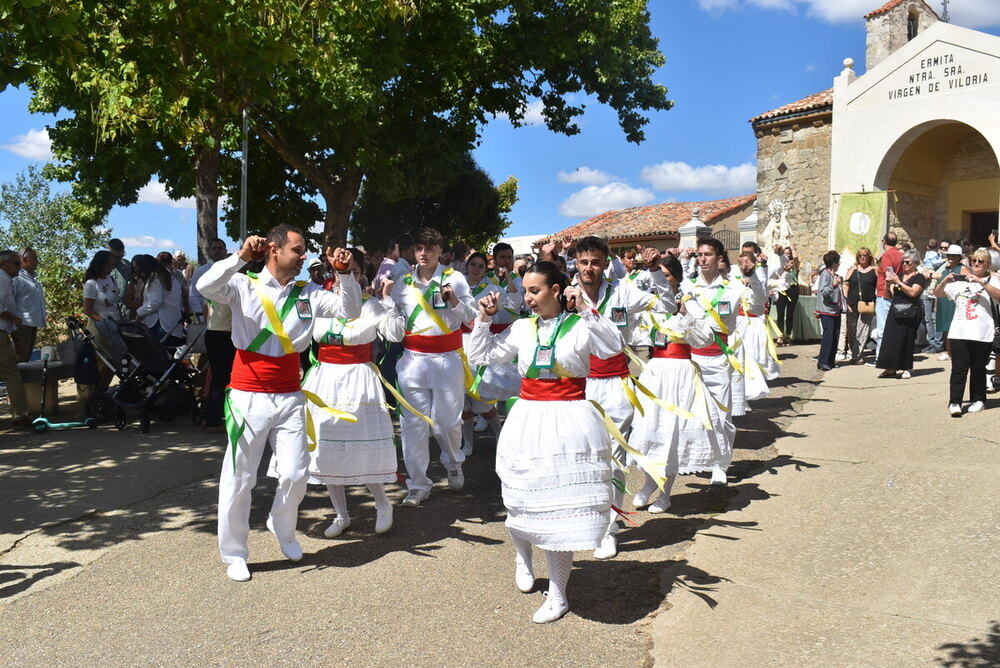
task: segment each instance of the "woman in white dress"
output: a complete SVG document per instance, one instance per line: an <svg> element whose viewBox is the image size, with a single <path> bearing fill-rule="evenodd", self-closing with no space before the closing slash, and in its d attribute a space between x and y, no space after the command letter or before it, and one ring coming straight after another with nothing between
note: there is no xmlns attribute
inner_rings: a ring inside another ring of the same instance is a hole
<svg viewBox="0 0 1000 668"><path fill-rule="evenodd" d="M771 354L767 327L763 313L753 314L745 300L740 305L732 343L735 355L742 368L742 373L734 373L732 380L732 392L733 398L732 415L738 417L750 411L749 402L767 397L770 392L767 382L776 378L779 372L779 367L775 357ZM758 279L762 284L766 283L766 271L759 264L754 270ZM740 258L756 259L755 253L745 251L740 254ZM744 276L743 283L749 286L750 279Z"/></svg>
<svg viewBox="0 0 1000 668"><path fill-rule="evenodd" d="M466 393L462 430L463 443L462 448L467 457L473 452L474 426L477 415L481 415L498 438L502 427L495 402L517 395L520 379L511 364L489 366L484 369L472 369L480 379L475 389L479 399L472 398ZM473 297L476 301L493 292L498 295L500 308L519 312L521 304L520 296L514 281L509 281L506 291L486 276L487 258L483 253L475 252L466 261L466 277ZM463 342L466 348L471 327L463 324ZM502 331L505 327L492 324L491 331ZM506 271L501 266L497 272Z"/></svg>
<svg viewBox="0 0 1000 668"><path fill-rule="evenodd" d="M376 534L388 531L393 521L392 507L383 485L396 481L397 461L392 425L381 382L372 363L371 346L377 335L396 343L403 338L403 320L397 317L395 304L389 297L394 282L385 279L381 287L381 299L372 297L364 302L360 317L355 320L316 318L312 337L320 343L317 364L309 369L303 383L303 389L314 394L332 408L354 414L358 418L356 423L342 421L307 403L316 428L317 446L310 454L310 483L326 485L337 516L323 534L328 537L336 537L349 527L351 521L346 499L346 485L365 485L376 501ZM364 261L363 253L352 248L351 272L360 280Z"/></svg>
<svg viewBox="0 0 1000 668"><path fill-rule="evenodd" d="M579 299L579 288L566 287L566 278L551 262L538 262L524 276L525 301L536 317L518 320L502 333L491 333L489 325L498 307L498 295L491 293L479 301L480 313L469 339L468 353L473 364L504 364L518 357L518 370L523 379L519 398L507 417L497 445L496 470L502 484L502 495L508 514L506 522L516 549L515 582L522 592L533 590L532 545L545 551L549 574L548 597L532 618L538 624L557 620L568 611L566 588L572 564L572 551L597 549L610 521L612 491L611 440L598 408L584 398L591 354L604 360L622 352L622 341L616 327ZM579 314L567 311L566 304L584 309Z"/></svg>

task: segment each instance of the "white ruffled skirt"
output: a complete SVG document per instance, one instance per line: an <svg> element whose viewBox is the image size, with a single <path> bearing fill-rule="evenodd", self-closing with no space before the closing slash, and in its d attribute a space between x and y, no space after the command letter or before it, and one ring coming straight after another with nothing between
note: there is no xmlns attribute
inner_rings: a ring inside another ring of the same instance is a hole
<svg viewBox="0 0 1000 668"><path fill-rule="evenodd" d="M533 401L522 399L515 403L503 426L497 445L496 470L502 484L502 497L508 513L506 524L511 534L543 549L555 552L597 549L610 523L612 491L611 439L595 407L588 401Z"/></svg>

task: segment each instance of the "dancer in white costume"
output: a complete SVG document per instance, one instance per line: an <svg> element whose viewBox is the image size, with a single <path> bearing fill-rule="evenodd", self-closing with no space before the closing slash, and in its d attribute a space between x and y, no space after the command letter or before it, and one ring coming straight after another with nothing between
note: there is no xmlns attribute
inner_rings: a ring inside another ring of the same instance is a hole
<svg viewBox="0 0 1000 668"><path fill-rule="evenodd" d="M620 332L624 342L631 341L638 315L645 312L672 313L676 307L673 291L660 268L660 253L655 249L649 248L644 251L644 258L650 269L650 278L655 294L648 293L618 279L610 281L604 278L609 250L605 240L591 235L576 242L577 275L575 281L581 289L582 298ZM592 358L587 383L587 398L597 402L612 419L620 431L627 437L633 421L635 393L631 386L627 355L623 352L607 360ZM612 516L607 532L594 556L599 559L611 559L617 554L616 534L618 530L616 518ZM619 482L615 486L613 504L620 509L623 498L625 471L616 471L615 475ZM620 450L615 453L618 461L624 461L625 453Z"/></svg>
<svg viewBox="0 0 1000 668"><path fill-rule="evenodd" d="M677 475L710 471L721 455L721 437L712 426L710 402L715 401L705 387L697 366L691 362L691 347L703 347L712 344L713 332L704 319L688 315L682 302L679 314L674 316L649 313L644 315L649 324L649 345L653 347L652 358L647 362L639 380L656 398L639 395L643 411L637 410L629 440L631 446L654 462L663 462L666 480L662 494L653 500L658 487L653 478L643 470L644 486L634 495L633 504L636 508L648 507L649 513L663 513L670 507L670 490ZM680 262L673 256L664 261L664 272L672 285L679 285L683 277Z"/></svg>
<svg viewBox="0 0 1000 668"><path fill-rule="evenodd" d="M773 345L769 345L770 340L762 308L756 313L745 303L741 303L738 310L737 323L730 345L733 349L737 360L743 369L743 373L734 375L732 379L733 404L732 415L736 417L742 416L751 410L748 402L766 397L769 393L767 382L777 377L778 367L776 351L773 357L769 352ZM740 258L742 263L753 263L753 277L766 288L767 278L766 268L757 263L758 255L748 244L757 245L749 242L741 253ZM738 280L749 287L751 279L745 276Z"/></svg>
<svg viewBox="0 0 1000 668"><path fill-rule="evenodd" d="M355 318L360 314L360 288L352 275L342 273L340 294L324 291L316 284L294 281L304 262L306 249L303 233L290 225L280 225L272 229L266 238L250 235L239 252L212 265L198 280L197 289L205 297L232 307L232 338L237 350L226 405L226 424L230 443L225 454L219 488L218 532L220 552L231 580L244 581L251 579L247 563L251 493L265 444L270 440L278 473L278 483L267 526L277 539L284 555L294 562L304 555L295 535L298 507L306 491L308 458L304 405L307 400L301 391L299 376L299 353L309 345L316 316ZM327 260L339 271L347 272L351 256L345 249L327 250ZM236 273L248 262L266 259L266 265L258 277Z"/></svg>
<svg viewBox="0 0 1000 668"><path fill-rule="evenodd" d="M404 352L397 364L398 385L403 396L418 412L434 420L433 434L441 449L441 462L446 468L449 489L460 490L464 487L463 463L466 455L461 451L461 430L467 367L463 361L461 325L475 319L475 305L464 276L440 264L439 259L444 241L441 233L430 228L421 228L414 242L417 267L394 285L392 296L405 323ZM430 427L417 415L404 409L399 416L404 461L407 469L409 492L402 502L403 506L418 506L429 497L432 484L428 474Z"/></svg>
<svg viewBox="0 0 1000 668"><path fill-rule="evenodd" d="M731 460L736 431L731 415L732 405L731 375L734 371L732 364L733 354L727 343L728 336L735 329L738 307L745 301L754 313L762 309L765 296L764 287L753 274L752 265L745 260L732 272L750 277L749 288L740 281L723 278L720 270L729 263L724 260L725 248L717 239L704 238L697 241L698 277L684 281L680 287L688 313L704 319L713 330L715 341L709 346L692 348L693 359L702 370L702 376L717 402L711 402L713 424L720 437L720 453L712 468L712 484L726 485L726 471Z"/></svg>
<svg viewBox="0 0 1000 668"><path fill-rule="evenodd" d="M346 500L345 485L365 485L376 501L376 534L388 531L393 521L392 507L383 485L396 481L397 462L393 427L377 368L372 362L372 344L378 336L393 343L403 340L403 323L390 296L394 283L386 278L382 283L380 298L370 297L363 303L360 317L354 320L322 318L316 320L313 337L320 345L317 364L310 369L303 383L303 389L316 394L330 407L356 415L357 423L344 422L321 411L309 410L317 428L318 446L311 452L309 468L310 483L326 485L337 516L323 534L335 538L348 528L351 522ZM352 247L351 273L358 279L363 273L364 255Z"/></svg>
<svg viewBox="0 0 1000 668"><path fill-rule="evenodd" d="M566 288L565 278L552 262L538 262L524 275L525 301L537 317L518 320L507 331L493 335L488 327L497 307L497 295L491 294L480 301L480 313L470 338L469 358L476 364L504 363L518 357L518 370L523 377L520 397L506 419L497 447L496 470L502 485L502 495L508 514L506 522L516 549L515 582L522 592L533 590L532 545L545 550L549 574L549 595L532 619L538 623L553 622L568 611L566 588L572 563L572 551L596 549L606 531L611 513L611 440L598 408L584 397L591 356L606 359L621 352L621 336L612 324L586 305L577 288ZM578 314L566 311L566 300L583 310Z"/></svg>
<svg viewBox="0 0 1000 668"><path fill-rule="evenodd" d="M482 416L494 433L495 437L499 437L501 426L499 415L495 402L515 396L519 390L520 378L512 364L479 367L475 371L479 380L475 386L478 399L466 394L462 429L463 451L467 457L473 453L474 425L476 416ZM491 325L492 332L503 332L512 322L520 311L523 299L516 280L508 280L507 268L501 264L491 276L487 274L487 257L479 252L475 252L466 260L466 276L473 299L479 300L489 293L498 293L500 307ZM463 339L466 348L471 326L463 324Z"/></svg>

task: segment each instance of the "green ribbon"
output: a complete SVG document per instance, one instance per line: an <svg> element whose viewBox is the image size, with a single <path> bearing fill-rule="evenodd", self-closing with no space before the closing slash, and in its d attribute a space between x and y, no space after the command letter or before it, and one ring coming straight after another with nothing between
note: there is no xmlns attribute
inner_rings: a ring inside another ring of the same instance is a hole
<svg viewBox="0 0 1000 668"><path fill-rule="evenodd" d="M579 314L571 314L567 316L565 312L560 317L559 321L556 325L553 335L548 344L553 348L553 367L556 363L554 346L579 322L580 318ZM525 375L526 378L533 379L537 379L541 370L535 366L533 358ZM538 316L531 316L535 319L536 335L536 357L537 355L537 347L540 346L540 337L538 329ZM565 329L562 329L563 325L569 323Z"/></svg>
<svg viewBox="0 0 1000 668"><path fill-rule="evenodd" d="M303 287L296 283L281 307L279 313L279 318L282 322L293 308L298 297ZM256 353L259 349L274 333L272 325L268 322L263 330L254 338L246 349L249 352ZM251 280L260 280L255 276L251 276Z"/></svg>
<svg viewBox="0 0 1000 668"><path fill-rule="evenodd" d="M233 460L234 476L236 471L236 460L237 442L244 432L246 427L246 419L238 408L233 404L230 396L232 388L226 388L224 408L225 425L230 444L232 460Z"/></svg>

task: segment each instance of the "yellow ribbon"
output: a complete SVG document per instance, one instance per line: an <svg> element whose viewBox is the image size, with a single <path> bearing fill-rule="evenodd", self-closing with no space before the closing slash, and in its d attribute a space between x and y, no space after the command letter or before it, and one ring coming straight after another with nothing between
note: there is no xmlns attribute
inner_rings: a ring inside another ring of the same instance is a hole
<svg viewBox="0 0 1000 668"><path fill-rule="evenodd" d="M627 398L630 404L643 416L645 415L642 405L634 391L631 387L629 381L634 379L630 376L621 376L620 380L622 384Z"/></svg>
<svg viewBox="0 0 1000 668"><path fill-rule="evenodd" d="M416 410L402 395L392 384L387 381L381 373L377 365L372 362L366 363L372 368L380 381L383 385L392 395L400 406L405 410L413 414L428 424L431 428L435 428L435 422L429 417Z"/></svg>
<svg viewBox="0 0 1000 668"><path fill-rule="evenodd" d="M769 316L761 316L765 318L768 332L767 333L767 349L770 356L778 365L782 365L783 363L779 358L777 348L775 342L775 337L780 337L781 333L776 324Z"/></svg>
<svg viewBox="0 0 1000 668"><path fill-rule="evenodd" d="M591 404L595 407L602 419L606 429L611 436L636 462L654 481L660 490L664 492L666 479L665 472L667 462L654 461L634 448L630 446L615 423L596 401L590 400ZM624 470L624 466L616 460L617 465Z"/></svg>
<svg viewBox="0 0 1000 668"><path fill-rule="evenodd" d="M626 345L623 349L624 354L626 355L629 360L639 366L641 370L645 370L647 366L646 362L643 360Z"/></svg>
<svg viewBox="0 0 1000 668"><path fill-rule="evenodd" d="M260 280L251 278L250 282L259 298L266 316L277 339L286 355L295 353L291 340L286 331L273 301ZM301 286L305 283L297 280L296 284Z"/></svg>
<svg viewBox="0 0 1000 668"><path fill-rule="evenodd" d="M409 286L413 292L419 305L420 305L424 312L441 331L443 335L451 334L453 330L449 328L443 319L427 301L417 287L412 282ZM425 331L430 328L426 328L420 331Z"/></svg>
<svg viewBox="0 0 1000 668"><path fill-rule="evenodd" d="M315 394L306 390L301 390L308 402L325 411L337 418L348 422L357 423L357 417L349 412L343 411L330 407L319 397ZM314 421L311 412L307 405L306 410L306 424L308 451L313 452L317 446L317 440Z"/></svg>
<svg viewBox="0 0 1000 668"><path fill-rule="evenodd" d="M696 388L696 392L701 389L709 396L712 398L719 410L727 413L731 411L728 408L719 402L712 392L708 389L707 384L704 380L701 368L697 363L692 361L692 364L695 370L697 378Z"/></svg>
<svg viewBox="0 0 1000 668"><path fill-rule="evenodd" d="M657 405L666 410L684 419L695 419L695 415L675 405L669 403L657 397L646 387L636 379L633 379L637 389L643 394Z"/></svg>

